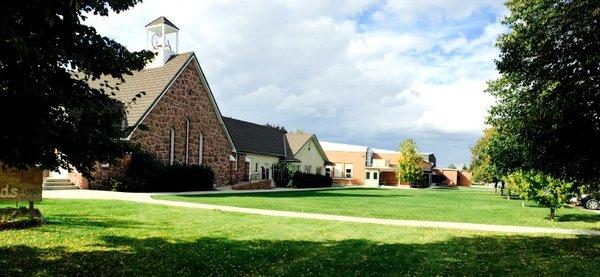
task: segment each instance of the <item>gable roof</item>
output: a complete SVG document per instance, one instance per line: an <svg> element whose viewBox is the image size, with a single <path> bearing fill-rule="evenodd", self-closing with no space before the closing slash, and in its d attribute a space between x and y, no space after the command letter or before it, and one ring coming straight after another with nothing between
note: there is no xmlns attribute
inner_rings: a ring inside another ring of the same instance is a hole
<svg viewBox="0 0 600 277"><path fill-rule="evenodd" d="M285 134L288 142L292 151L294 155L298 153L298 152L307 142L309 140L312 138L313 134L304 133L300 132L297 132L293 133L287 133Z"/></svg>
<svg viewBox="0 0 600 277"><path fill-rule="evenodd" d="M151 68L145 68L139 71L135 71L130 75L123 75L124 82L110 76L104 76L99 80L90 82L90 86L100 89L100 83L106 82L113 87L119 83L115 96L110 96L127 105L126 110L126 117L127 125L134 127L128 137L128 139L139 125L150 112L177 78L190 62L194 62L195 67L198 73L201 82L206 88L210 102L214 109L219 122L234 152L237 151L225 124L211 89L201 68L200 65L193 52L187 52L172 55L163 66ZM142 91L146 93L132 102L131 100Z"/></svg>
<svg viewBox="0 0 600 277"><path fill-rule="evenodd" d="M179 28L177 27L170 21L163 16L160 16L160 17L147 24L145 27L146 27L159 24L164 24L169 26L175 29L179 30Z"/></svg>
<svg viewBox="0 0 600 277"><path fill-rule="evenodd" d="M281 158L289 158L293 155L285 136L286 132L287 131L279 129L236 119L227 117L223 117L223 119L232 139L234 144L239 152L258 154L280 157Z"/></svg>
<svg viewBox="0 0 600 277"><path fill-rule="evenodd" d="M320 143L315 134L311 134L299 132L291 133L286 133L286 137L291 149L293 154L296 155L308 141L313 140L316 148L324 159L326 163L330 163L328 158Z"/></svg>
<svg viewBox="0 0 600 277"><path fill-rule="evenodd" d="M163 93L194 55L192 51L186 53L178 54L171 56L163 66L152 68L147 68L134 72L130 75L123 75L124 82L122 83L117 79L110 76L103 76L101 81L93 81L90 85L96 88L100 88L99 84L107 81L110 86L114 86L118 84L118 90L115 91L116 96L111 96L127 105L127 111L126 118L128 126L135 126L140 123L145 114L153 105L157 101L159 96ZM131 100L137 96L141 91L146 93L133 102Z"/></svg>

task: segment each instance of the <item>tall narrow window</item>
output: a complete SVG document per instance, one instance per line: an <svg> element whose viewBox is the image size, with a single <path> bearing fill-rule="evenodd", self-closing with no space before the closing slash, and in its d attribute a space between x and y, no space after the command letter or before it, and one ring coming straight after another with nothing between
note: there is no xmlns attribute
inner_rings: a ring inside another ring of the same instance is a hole
<svg viewBox="0 0 600 277"><path fill-rule="evenodd" d="M200 166L203 162L203 135L204 134L200 133L198 141L198 163Z"/></svg>
<svg viewBox="0 0 600 277"><path fill-rule="evenodd" d="M353 164L344 164L345 173L344 177L347 178L352 178L353 176Z"/></svg>
<svg viewBox="0 0 600 277"><path fill-rule="evenodd" d="M173 166L174 160L175 140L175 132L174 128L171 127L169 131L169 164Z"/></svg>
<svg viewBox="0 0 600 277"><path fill-rule="evenodd" d="M189 139L190 123L189 118L186 118L185 121L185 164L189 164Z"/></svg>

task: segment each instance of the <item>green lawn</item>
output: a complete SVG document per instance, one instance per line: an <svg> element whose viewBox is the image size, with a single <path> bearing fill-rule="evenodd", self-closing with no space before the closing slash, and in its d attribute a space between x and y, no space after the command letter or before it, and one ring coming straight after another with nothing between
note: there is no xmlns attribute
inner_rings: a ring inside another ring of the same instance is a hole
<svg viewBox="0 0 600 277"><path fill-rule="evenodd" d="M172 196L155 196L160 199L267 209L371 217L400 219L446 221L510 225L588 229L600 230L600 214L573 208L558 209L556 222L547 221L549 209L538 207L533 203L529 203L523 208L520 200L508 200L485 190L471 189L449 190L442 189L408 190L374 189L351 188L334 190L275 192L259 193L227 194Z"/></svg>
<svg viewBox="0 0 600 277"><path fill-rule="evenodd" d="M30 229L0 231L0 275L198 275L432 275L583 275L588 270L596 270L600 264L600 238L569 236L524 236L419 228L405 228L299 219L289 219L112 201L92 201L46 200L39 206L49 221L46 225ZM355 191L361 194L369 191Z"/></svg>

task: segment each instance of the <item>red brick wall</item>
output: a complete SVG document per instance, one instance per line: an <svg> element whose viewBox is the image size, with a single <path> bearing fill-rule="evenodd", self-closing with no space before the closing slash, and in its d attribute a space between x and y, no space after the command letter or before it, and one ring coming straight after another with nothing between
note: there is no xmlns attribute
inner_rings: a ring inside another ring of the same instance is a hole
<svg viewBox="0 0 600 277"><path fill-rule="evenodd" d="M452 186L471 186L471 173L467 171L464 171L456 169L434 169L434 172L439 175L439 174L443 175L447 178L444 182L445 185Z"/></svg>
<svg viewBox="0 0 600 277"><path fill-rule="evenodd" d="M399 184L397 177L395 172L381 172L380 175L380 180L382 184L389 186L395 186Z"/></svg>
<svg viewBox="0 0 600 277"><path fill-rule="evenodd" d="M462 171L458 171L459 178L458 185L461 186L471 186L472 182L472 177L470 172L460 170Z"/></svg>
<svg viewBox="0 0 600 277"><path fill-rule="evenodd" d="M363 184L363 181L356 179L338 178L333 178L333 183L339 185L359 185Z"/></svg>

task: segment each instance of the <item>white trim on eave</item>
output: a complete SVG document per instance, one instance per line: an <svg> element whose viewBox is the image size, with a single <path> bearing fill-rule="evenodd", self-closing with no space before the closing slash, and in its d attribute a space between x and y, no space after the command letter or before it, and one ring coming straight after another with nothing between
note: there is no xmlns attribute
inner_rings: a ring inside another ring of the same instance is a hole
<svg viewBox="0 0 600 277"><path fill-rule="evenodd" d="M320 142L316 136L316 134L313 134L309 140L314 139L314 143L315 145L318 149L321 154L322 158L327 162L329 162L329 160L326 154L326 153L322 147L320 143Z"/></svg>
<svg viewBox="0 0 600 277"><path fill-rule="evenodd" d="M164 95L171 87L174 83L179 77L182 73L184 68L188 67L187 66L191 61L194 56L194 54L193 53L179 70L177 74L173 77L169 83L155 100L150 107L145 111L143 115L135 124L133 129L127 137L126 140L130 140L133 134L138 128L138 127L145 119L154 108L160 101Z"/></svg>
<svg viewBox="0 0 600 277"><path fill-rule="evenodd" d="M320 143L317 137L316 138L316 134L312 134L296 152L295 154L294 152L294 157L299 153L302 148L304 148L309 141L313 140L313 142L317 148L317 149L320 153L321 157L324 158L325 161L329 161L328 157L327 157L326 153L320 144Z"/></svg>
<svg viewBox="0 0 600 277"><path fill-rule="evenodd" d="M198 71L200 74L201 80L207 89L210 97L209 98L217 115L219 122L223 129L225 134L226 135L231 147L232 147L234 153L237 153L237 150L234 145L230 135L222 118L222 115L218 106L214 98L214 96L210 87L202 70L198 60L195 55L196 54L192 54L193 59L196 61L196 67Z"/></svg>

